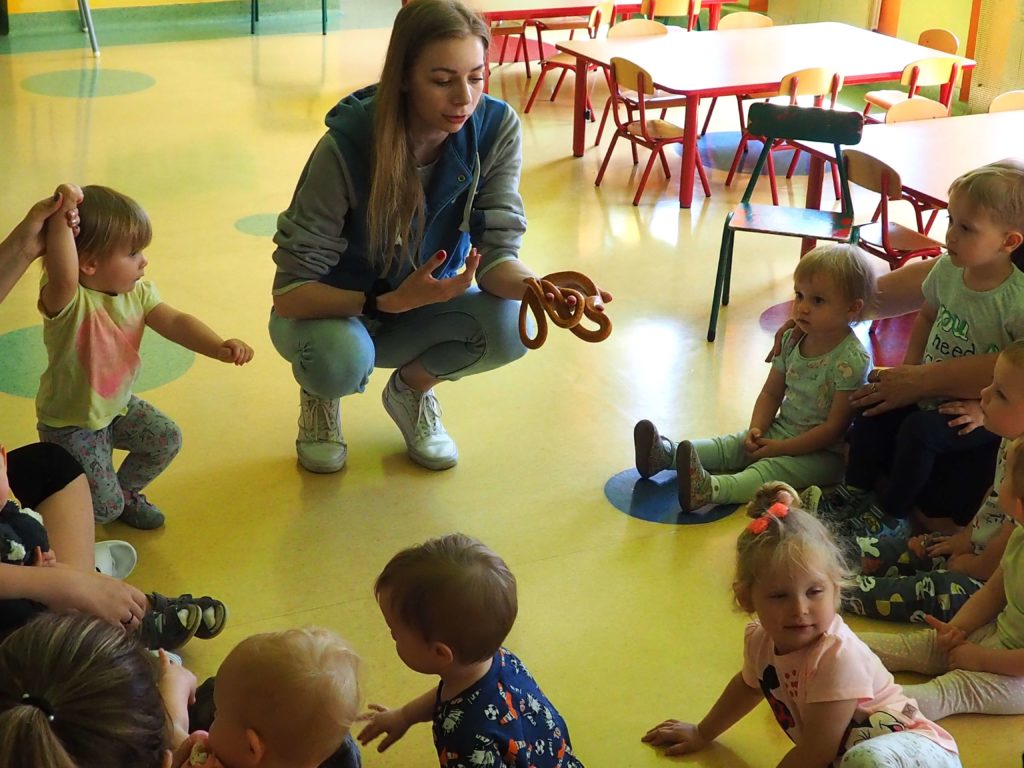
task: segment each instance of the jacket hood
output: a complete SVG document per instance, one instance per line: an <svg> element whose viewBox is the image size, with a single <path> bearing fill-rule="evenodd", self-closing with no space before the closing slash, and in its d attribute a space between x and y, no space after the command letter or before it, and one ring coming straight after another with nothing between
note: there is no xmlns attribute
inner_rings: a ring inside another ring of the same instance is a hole
<svg viewBox="0 0 1024 768"><path fill-rule="evenodd" d="M374 84L361 89L345 97L329 110L325 118L325 124L331 131L351 131L362 127L362 131L356 130L356 134L369 133L374 111L374 96L378 86Z"/></svg>

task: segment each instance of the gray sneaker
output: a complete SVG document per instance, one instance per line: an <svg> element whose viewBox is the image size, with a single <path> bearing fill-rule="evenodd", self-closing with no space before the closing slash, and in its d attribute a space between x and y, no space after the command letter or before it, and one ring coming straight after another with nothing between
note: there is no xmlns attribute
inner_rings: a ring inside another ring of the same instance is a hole
<svg viewBox="0 0 1024 768"><path fill-rule="evenodd" d="M300 388L300 415L298 423L299 430L295 445L300 466L311 472L318 473L331 473L339 471L345 464L347 457L347 447L342 435L340 425L340 403L338 398L328 400L322 399Z"/></svg>
<svg viewBox="0 0 1024 768"><path fill-rule="evenodd" d="M401 431L406 443L408 455L414 462L432 470L444 470L456 465L458 458L457 446L448 434L441 421L441 408L432 390L422 393L412 390L402 392L397 389L396 380L399 374L397 368L388 381L382 393L382 400L384 407Z"/></svg>
<svg viewBox="0 0 1024 768"><path fill-rule="evenodd" d="M144 530L151 530L163 527L165 520L164 515L156 506L149 502L145 495L139 492L131 491L126 491L123 513L116 519L133 528Z"/></svg>
<svg viewBox="0 0 1024 768"><path fill-rule="evenodd" d="M635 466L641 478L648 479L662 471L674 467L675 455L675 445L667 438L660 435L656 426L650 420L642 420L634 426Z"/></svg>

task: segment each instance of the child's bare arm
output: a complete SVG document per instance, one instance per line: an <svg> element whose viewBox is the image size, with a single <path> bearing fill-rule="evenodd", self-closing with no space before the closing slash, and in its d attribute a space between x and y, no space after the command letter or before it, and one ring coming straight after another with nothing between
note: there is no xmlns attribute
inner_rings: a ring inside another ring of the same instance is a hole
<svg viewBox="0 0 1024 768"><path fill-rule="evenodd" d="M963 631L967 635L995 619L1006 606L1006 598L1004 589L1003 570L1001 566L996 568L993 574L980 590L972 595L951 620L948 624Z"/></svg>
<svg viewBox="0 0 1024 768"><path fill-rule="evenodd" d="M434 705L436 700L436 689L432 689L398 709L390 709L378 704L369 704L369 711L357 718L368 723L357 736L360 743L365 746L383 734L384 738L377 748L378 752L384 751L403 736L412 725L421 722L429 722L432 718Z"/></svg>
<svg viewBox="0 0 1024 768"><path fill-rule="evenodd" d="M245 343L237 339L223 339L196 317L179 311L165 303L160 303L146 315L146 325L169 340L195 352L220 361L243 365L252 359L254 350Z"/></svg>
<svg viewBox="0 0 1024 768"><path fill-rule="evenodd" d="M922 363L927 341L937 314L936 308L926 301L922 305L912 329L903 362L904 365L918 365Z"/></svg>
<svg viewBox="0 0 1024 768"><path fill-rule="evenodd" d="M679 755L700 750L706 746L751 711L763 698L761 692L747 685L743 679L741 673L737 673L729 682L717 701L702 721L696 725L675 720L667 720L651 729L642 737L642 741L657 746L666 746L665 755Z"/></svg>
<svg viewBox="0 0 1024 768"><path fill-rule="evenodd" d="M79 262L73 231L68 225L67 216L76 210L83 197L81 189L71 184L62 184L57 191L62 197L61 207L46 220L46 251L44 255L44 264L47 274L47 281L40 293L40 307L48 317L53 317L60 313L73 299L78 288L79 276Z"/></svg>
<svg viewBox="0 0 1024 768"><path fill-rule="evenodd" d="M785 392L785 375L773 367L769 372L765 382L755 402L750 421L750 428L759 430L763 432L767 430L776 416L783 400Z"/></svg>
<svg viewBox="0 0 1024 768"><path fill-rule="evenodd" d="M976 554L971 551L951 556L948 562L949 570L961 573L976 579L987 581L998 567L1010 535L1015 527L1014 523L1008 522L1003 524L999 531L991 538L982 552Z"/></svg>
<svg viewBox="0 0 1024 768"><path fill-rule="evenodd" d="M777 768L806 768L810 766L827 766L832 764L840 750L840 744L854 714L857 702L853 699L806 704L802 709L803 721L801 728L801 739L785 756Z"/></svg>
<svg viewBox="0 0 1024 768"><path fill-rule="evenodd" d="M958 669L1017 677L1024 676L1024 649L989 648L965 641L948 652L949 669Z"/></svg>

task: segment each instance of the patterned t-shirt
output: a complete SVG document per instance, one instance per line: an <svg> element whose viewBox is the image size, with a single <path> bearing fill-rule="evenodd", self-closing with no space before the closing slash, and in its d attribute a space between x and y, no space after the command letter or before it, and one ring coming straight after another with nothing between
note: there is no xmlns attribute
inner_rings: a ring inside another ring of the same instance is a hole
<svg viewBox="0 0 1024 768"><path fill-rule="evenodd" d="M1006 457L1010 441L1004 438L1001 442L998 450L996 466L992 489L982 503L971 523L970 537L974 554L979 554L984 551L989 542L1004 525L1012 521L1000 508L998 500L998 490L1004 474Z"/></svg>
<svg viewBox="0 0 1024 768"><path fill-rule="evenodd" d="M566 724L519 659L503 647L495 655L488 673L468 689L446 701L442 700L439 686L433 716L433 736L441 768L476 768L483 766L498 768L584 768L573 752Z"/></svg>
<svg viewBox="0 0 1024 768"><path fill-rule="evenodd" d="M772 359L772 367L785 376L785 396L774 423L788 437L797 436L826 422L836 391L852 391L864 383L871 365L871 358L857 337L851 332L830 351L815 357L806 357L802 354L799 343L792 341L792 330L787 330L783 337L781 352ZM828 450L843 451L843 444L841 439Z"/></svg>
<svg viewBox="0 0 1024 768"><path fill-rule="evenodd" d="M857 700L856 709L840 743L837 758L861 741L899 731L911 731L932 740L950 752L958 753L952 736L921 713L914 699L908 698L878 658L846 625L841 616L836 616L828 630L809 647L783 655L776 655L773 642L758 621L747 624L742 678L749 687L762 690L778 723L794 743L800 743L803 720L803 708L809 704L848 700Z"/></svg>
<svg viewBox="0 0 1024 768"><path fill-rule="evenodd" d="M129 293L110 295L79 285L73 299L54 318L44 317L43 336L48 355L48 365L41 378L36 400L37 419L43 424L53 428L77 427L94 431L103 429L126 410L142 366L139 349L145 326L146 315L161 302L155 286L148 281L139 281Z"/></svg>

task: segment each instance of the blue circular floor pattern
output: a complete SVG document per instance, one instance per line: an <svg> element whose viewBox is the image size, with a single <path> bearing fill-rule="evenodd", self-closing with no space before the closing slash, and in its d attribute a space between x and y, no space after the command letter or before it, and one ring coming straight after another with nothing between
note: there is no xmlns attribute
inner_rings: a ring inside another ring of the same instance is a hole
<svg viewBox="0 0 1024 768"><path fill-rule="evenodd" d="M39 379L46 366L47 358L42 338L42 325L23 328L0 335L0 384L0 392L20 397L34 399L39 386ZM195 358L195 353L169 341L155 333L148 333L143 336L140 352L143 362L142 372L132 391L139 393L161 386L182 376L191 366Z"/></svg>
<svg viewBox="0 0 1024 768"><path fill-rule="evenodd" d="M727 173L733 161L741 136L740 131L726 131L724 132L710 132L700 139L698 145L701 158L706 167L711 167ZM746 175L750 174L763 145L760 141L754 140L748 143L747 151L738 169L738 173ZM777 177L784 178L790 164L792 156L792 151L780 151L773 156ZM793 175L807 175L809 168L809 155L802 151ZM676 148L676 152L681 152L681 146Z"/></svg>
<svg viewBox="0 0 1024 768"><path fill-rule="evenodd" d="M604 488L606 497L618 509L629 516L646 521L667 524L686 525L713 522L728 516L741 505L736 504L706 505L691 513L683 513L679 505L676 473L669 471L663 472L650 479L642 479L633 467L610 477Z"/></svg>
<svg viewBox="0 0 1024 768"><path fill-rule="evenodd" d="M245 234L257 237L271 237L277 232L277 224L278 214L274 213L263 213L250 215L237 220L234 225L237 230Z"/></svg>
<svg viewBox="0 0 1024 768"><path fill-rule="evenodd" d="M55 71L30 76L21 82L21 86L27 91L42 95L69 98L94 98L127 95L151 88L156 82L153 77L144 73L127 70L105 69L98 67Z"/></svg>

